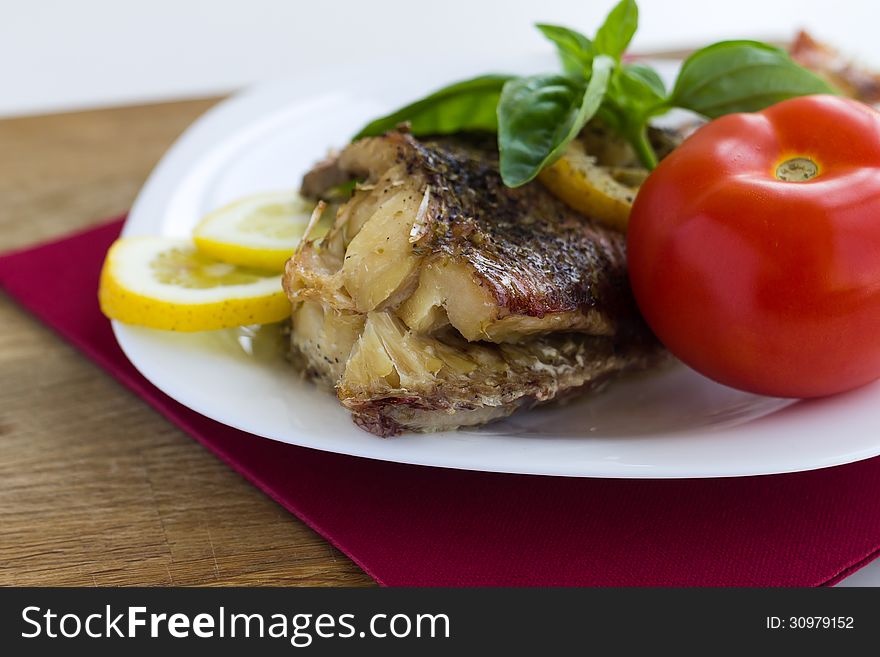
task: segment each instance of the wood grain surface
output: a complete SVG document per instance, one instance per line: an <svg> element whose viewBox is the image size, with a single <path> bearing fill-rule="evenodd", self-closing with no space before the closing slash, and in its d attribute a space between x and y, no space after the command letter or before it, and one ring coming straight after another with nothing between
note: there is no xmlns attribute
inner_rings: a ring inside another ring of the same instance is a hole
<svg viewBox="0 0 880 657"><path fill-rule="evenodd" d="M0 496L0 585L372 585L372 580L334 548L76 352L0 293ZM126 211L152 167L182 130L217 100L209 99L0 121L0 251L35 243L92 224Z"/></svg>

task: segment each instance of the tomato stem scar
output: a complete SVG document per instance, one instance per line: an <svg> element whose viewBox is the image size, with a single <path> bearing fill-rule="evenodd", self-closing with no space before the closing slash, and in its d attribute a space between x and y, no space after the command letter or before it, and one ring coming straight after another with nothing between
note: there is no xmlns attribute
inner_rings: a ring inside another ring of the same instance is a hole
<svg viewBox="0 0 880 657"><path fill-rule="evenodd" d="M813 161L807 158L801 157L795 157L787 160L778 165L775 172L775 176L778 180L786 182L806 182L817 176L819 172L818 165Z"/></svg>

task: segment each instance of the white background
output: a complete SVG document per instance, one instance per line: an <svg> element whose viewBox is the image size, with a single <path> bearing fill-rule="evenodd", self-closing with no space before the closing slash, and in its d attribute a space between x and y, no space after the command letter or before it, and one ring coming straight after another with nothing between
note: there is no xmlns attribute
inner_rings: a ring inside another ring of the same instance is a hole
<svg viewBox="0 0 880 657"><path fill-rule="evenodd" d="M122 0L0 0L0 117L228 92L267 79L296 76L298 72L384 55L406 57L410 53L464 56L468 54L546 52L547 46L530 25L536 21L566 24L591 34L613 0L347 0L154 0L133 2ZM743 37L786 40L801 26L880 68L879 8L870 0L641 0L641 26L632 49L638 50L699 45L716 39ZM876 562L847 580L847 584L880 585L880 563ZM381 70L377 75L393 75L393 71Z"/></svg>
<svg viewBox="0 0 880 657"><path fill-rule="evenodd" d="M293 75L300 70L385 54L429 53L462 55L471 52L546 52L547 46L531 25L534 21L557 22L591 33L614 0L236 0L0 0L0 116L225 92L261 80ZM643 49L672 45L696 45L724 37L786 38L802 25L869 61L880 64L879 9L868 0L640 0L642 22L633 47Z"/></svg>

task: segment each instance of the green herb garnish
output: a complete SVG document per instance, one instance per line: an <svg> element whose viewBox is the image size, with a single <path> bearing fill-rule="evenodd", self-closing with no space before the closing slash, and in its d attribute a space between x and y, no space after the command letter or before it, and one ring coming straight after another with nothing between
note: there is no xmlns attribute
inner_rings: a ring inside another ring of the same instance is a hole
<svg viewBox="0 0 880 657"><path fill-rule="evenodd" d="M685 60L672 91L667 91L658 73L646 64L622 62L622 57L638 26L638 8L635 0L621 0L611 11L592 39L570 28L543 24L536 25L543 35L557 46L562 72L523 77L492 74L453 84L367 125L354 138L379 135L406 121L415 135L448 134L464 131L481 130L497 132L502 179L511 188L530 182L543 168L554 162L590 119L596 115L631 144L645 168L653 169L658 159L647 138L648 121L677 107L711 118L734 112L758 111L787 98L820 93L837 93L823 79L794 62L784 50L756 41L723 41L698 50Z"/></svg>
<svg viewBox="0 0 880 657"><path fill-rule="evenodd" d="M449 134L464 131L476 131L481 130L493 132L497 131L497 117L496 108L505 83L514 80L516 76L495 74L482 76L452 84L396 111L373 121L363 128L353 139L381 135L407 121L413 134Z"/></svg>

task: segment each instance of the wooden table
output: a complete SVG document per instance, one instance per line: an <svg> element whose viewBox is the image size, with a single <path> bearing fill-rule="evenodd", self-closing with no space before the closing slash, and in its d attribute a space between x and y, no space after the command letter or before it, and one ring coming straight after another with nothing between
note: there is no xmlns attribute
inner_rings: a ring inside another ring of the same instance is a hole
<svg viewBox="0 0 880 657"><path fill-rule="evenodd" d="M372 585L372 581L351 561L109 377L0 293L0 530L0 585ZM0 121L0 251L35 243L125 213L154 164L183 129L218 100L209 99Z"/></svg>

